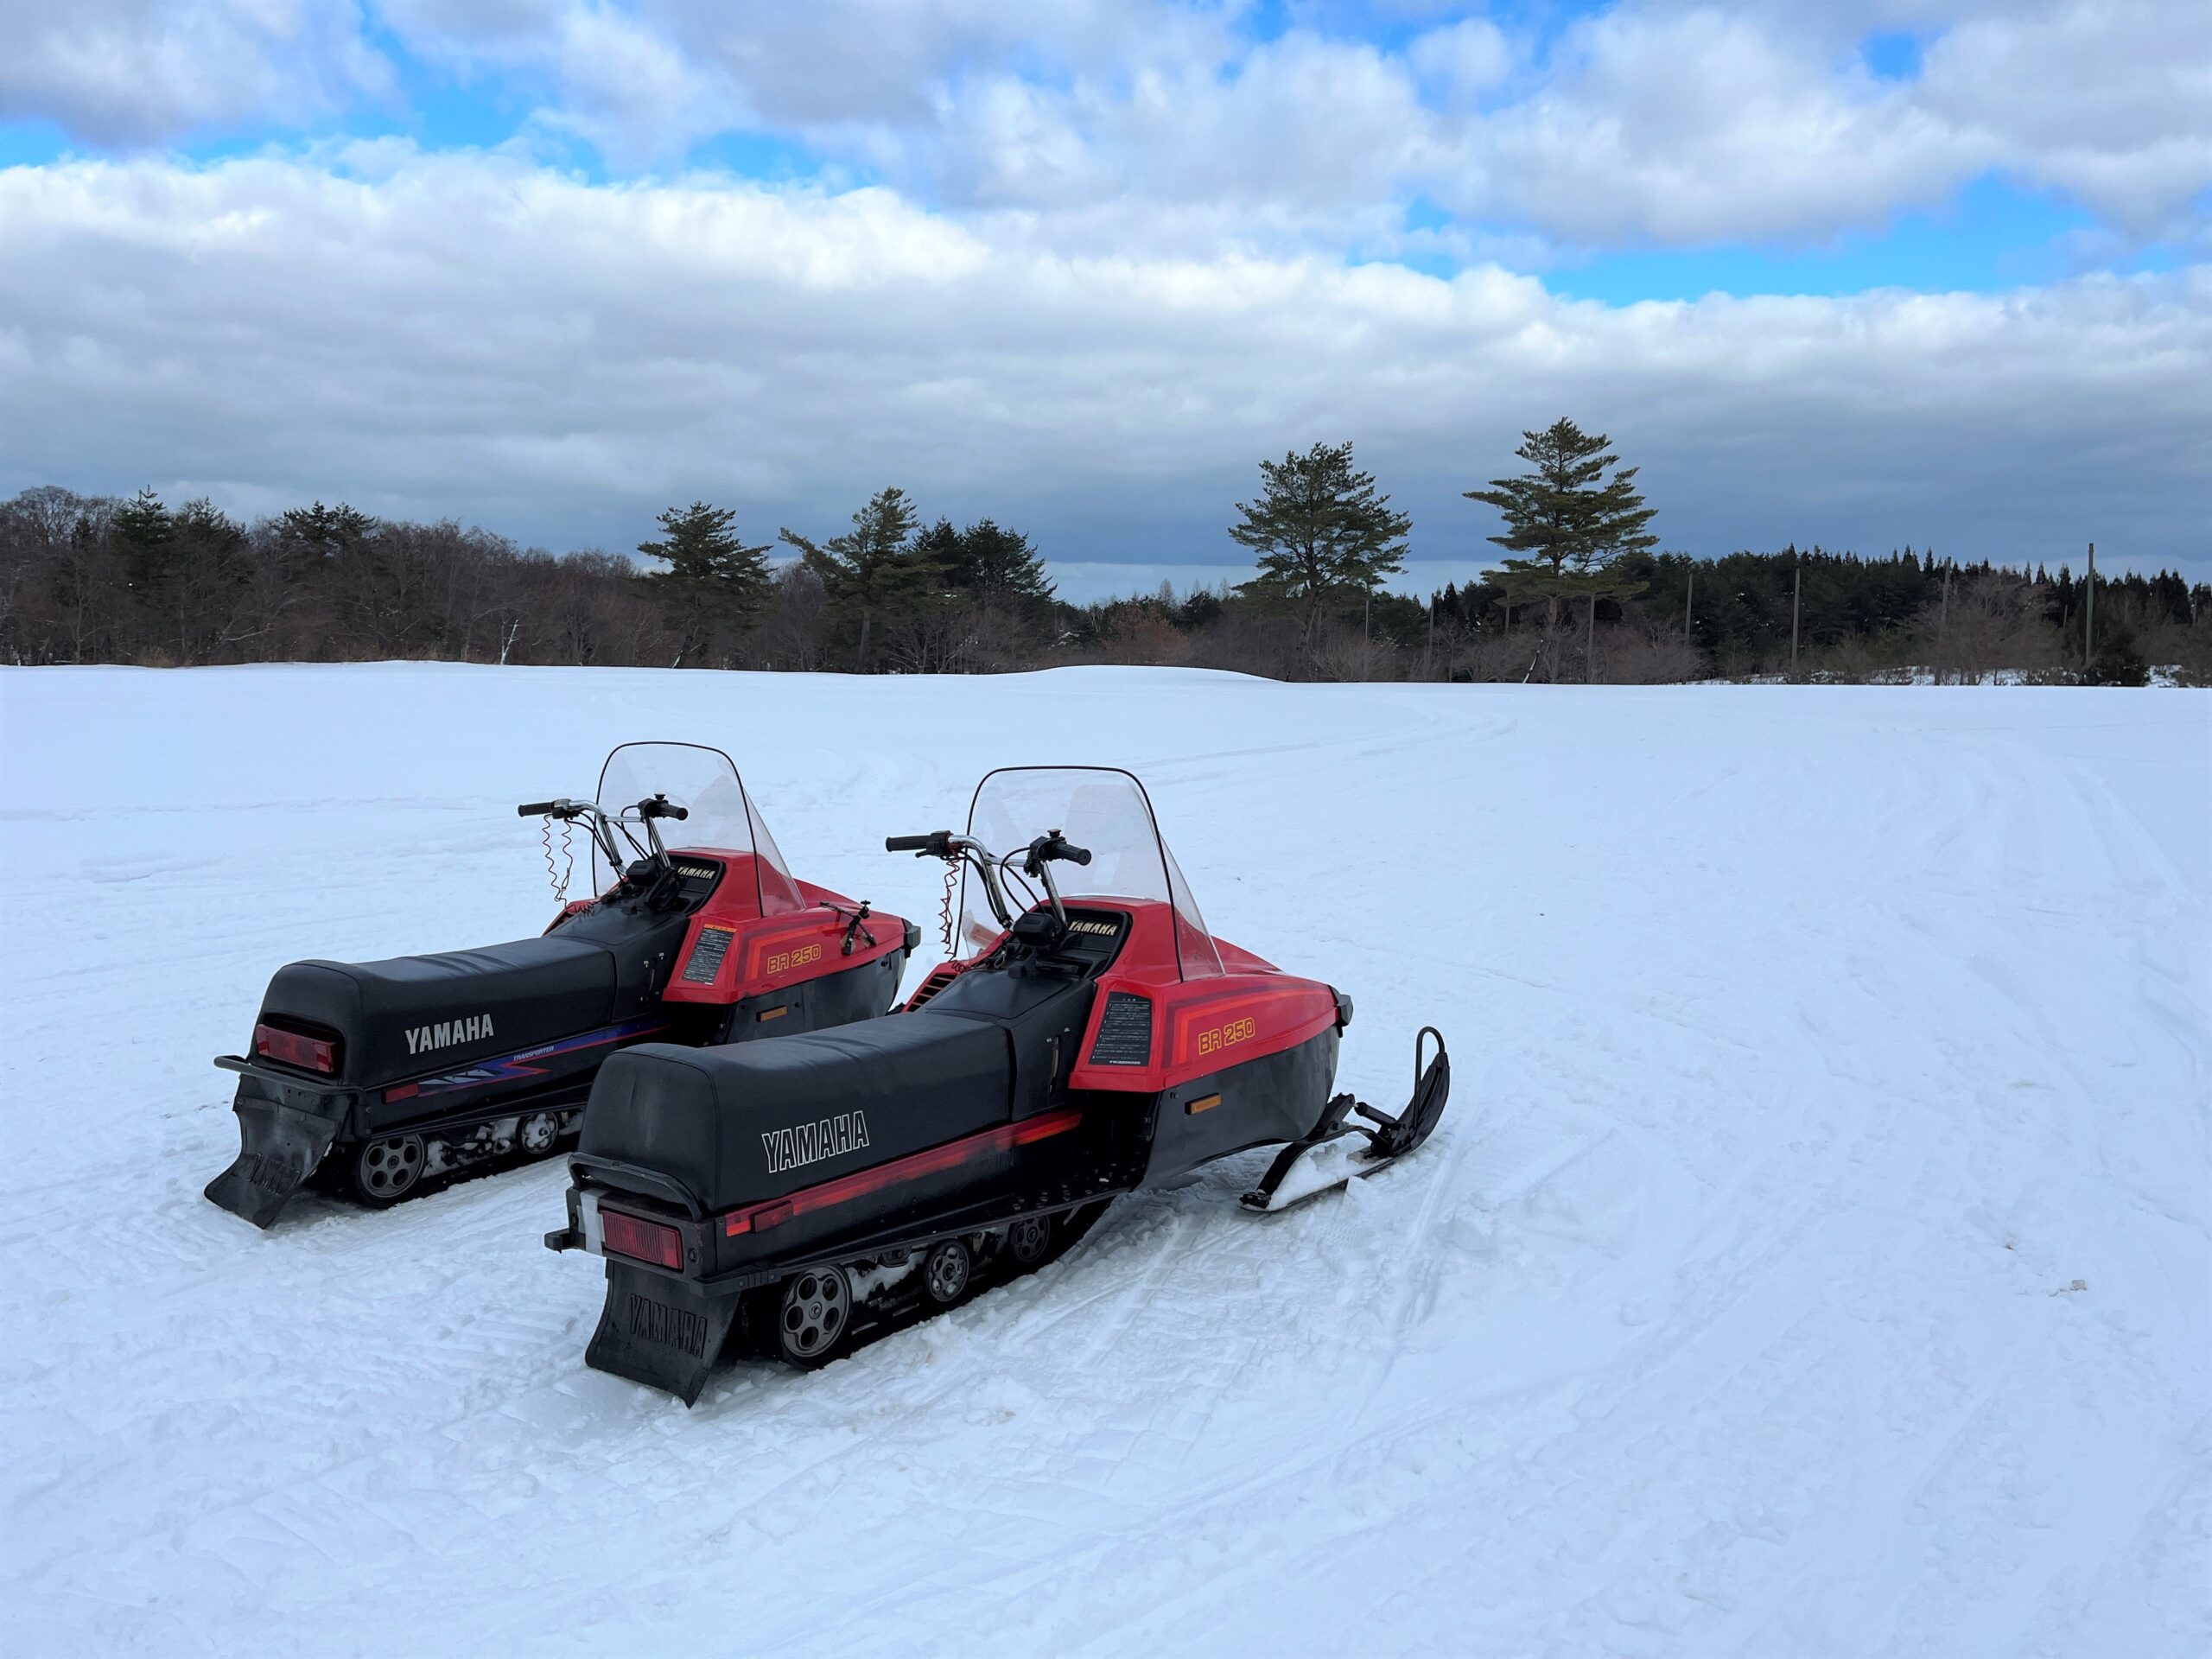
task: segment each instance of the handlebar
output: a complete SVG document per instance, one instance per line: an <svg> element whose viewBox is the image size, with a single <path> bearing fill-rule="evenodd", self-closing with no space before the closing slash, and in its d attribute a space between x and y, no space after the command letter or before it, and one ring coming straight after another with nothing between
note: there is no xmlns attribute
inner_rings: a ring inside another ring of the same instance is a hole
<svg viewBox="0 0 2212 1659"><path fill-rule="evenodd" d="M912 851L927 855L946 856L950 854L952 834L947 830L925 834L886 837L885 850L891 852Z"/></svg>
<svg viewBox="0 0 2212 1659"><path fill-rule="evenodd" d="M688 808L668 802L664 796L658 795L638 804L638 808L641 819L666 818L680 821L688 819Z"/></svg>
<svg viewBox="0 0 2212 1659"><path fill-rule="evenodd" d="M544 802L520 804L516 809L518 816L525 817L536 816L543 817L554 816L567 804L564 801L552 800Z"/></svg>
<svg viewBox="0 0 2212 1659"><path fill-rule="evenodd" d="M963 860L973 864L989 904L1002 927L1012 927L1015 917L1001 880L1000 870L1026 851L1022 868L1027 875L1041 878L1055 917L1065 924L1065 911L1046 866L1053 860L1086 866L1092 861L1091 851L1071 844L1056 830L1030 843L1029 847L999 856L977 842L947 830L925 834L888 836L884 842L887 852L911 852L918 855L940 857L956 864Z"/></svg>
<svg viewBox="0 0 2212 1659"><path fill-rule="evenodd" d="M1031 843L1025 866L1029 874L1039 874L1045 862L1052 861L1067 861L1080 866L1090 865L1092 856L1090 851L1069 842L1059 831L1054 830Z"/></svg>

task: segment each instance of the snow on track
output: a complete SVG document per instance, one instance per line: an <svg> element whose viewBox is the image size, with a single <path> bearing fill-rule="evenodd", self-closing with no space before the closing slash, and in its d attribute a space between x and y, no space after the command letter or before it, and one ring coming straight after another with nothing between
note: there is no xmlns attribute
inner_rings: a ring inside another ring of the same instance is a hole
<svg viewBox="0 0 2212 1659"><path fill-rule="evenodd" d="M0 1571L16 1651L710 1651L2192 1654L2212 1650L2211 700L2196 692L1282 686L1232 677L1133 669L950 681L391 666L0 671L9 995L1 1017ZM523 936L550 914L536 830L512 803L588 791L605 749L636 737L698 738L730 749L798 873L920 918L936 916L936 866L882 854L882 836L955 825L988 765L1086 760L1138 770L1214 929L1356 998L1341 1081L1395 1108L1422 1022L1452 1039L1457 1093L1436 1138L1400 1167L1277 1217L1236 1209L1264 1154L1121 1204L1065 1261L810 1376L749 1364L721 1372L694 1411L582 1366L600 1294L594 1266L543 1250L565 1176L557 1163L467 1183L381 1215L307 1200L265 1237L199 1197L236 1146L217 1053L239 1046L270 970L302 955L369 957Z"/></svg>

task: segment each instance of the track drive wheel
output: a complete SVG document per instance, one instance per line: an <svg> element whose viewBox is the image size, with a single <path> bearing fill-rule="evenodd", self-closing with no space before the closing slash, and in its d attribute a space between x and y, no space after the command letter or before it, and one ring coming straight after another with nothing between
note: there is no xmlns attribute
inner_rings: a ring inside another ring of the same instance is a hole
<svg viewBox="0 0 2212 1659"><path fill-rule="evenodd" d="M805 1269L785 1281L774 1308L773 1344L777 1355L795 1368L815 1369L836 1358L852 1327L852 1299L849 1281L842 1268L827 1267Z"/></svg>
<svg viewBox="0 0 2212 1659"><path fill-rule="evenodd" d="M931 1249L923 1268L923 1287L931 1302L940 1307L953 1305L967 1291L972 1274L972 1255L966 1243L959 1239L947 1239Z"/></svg>
<svg viewBox="0 0 2212 1659"><path fill-rule="evenodd" d="M407 1196L420 1182L425 1166L424 1145L418 1135L406 1135L368 1141L353 1147L346 1161L346 1183L349 1192L359 1204L374 1208L388 1207Z"/></svg>
<svg viewBox="0 0 2212 1659"><path fill-rule="evenodd" d="M523 1118L517 1128L517 1143L524 1154L531 1157L540 1157L551 1150L558 1137L559 1119L556 1113L541 1112Z"/></svg>
<svg viewBox="0 0 2212 1659"><path fill-rule="evenodd" d="M1052 1218L1046 1216L1031 1216L1014 1222L1007 1230L1007 1248L1011 1259L1019 1268L1027 1270L1039 1265L1049 1253L1053 1242Z"/></svg>

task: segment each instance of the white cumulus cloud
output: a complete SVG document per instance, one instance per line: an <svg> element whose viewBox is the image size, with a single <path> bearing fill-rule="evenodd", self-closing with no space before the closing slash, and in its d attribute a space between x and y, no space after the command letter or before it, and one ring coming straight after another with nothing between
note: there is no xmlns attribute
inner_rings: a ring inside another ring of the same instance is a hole
<svg viewBox="0 0 2212 1659"><path fill-rule="evenodd" d="M659 506L697 495L739 505L748 529L834 526L867 490L896 480L934 511L997 516L1035 531L1059 558L1213 564L1233 556L1219 531L1261 454L1348 436L1416 518L1417 554L1478 558L1489 524L1458 493L1507 465L1518 429L1570 412L1642 461L1667 543L1705 552L1797 539L1874 548L1927 540L1966 556L2077 557L2080 540L2141 559L2199 559L2212 430L2212 270L2007 294L1726 300L1618 307L1559 299L1534 279L1482 267L1450 280L1312 255L1069 253L1033 243L1009 219L958 223L889 190L774 189L710 175L608 185L499 157L426 155L391 143L328 156L263 156L197 168L154 158L0 170L0 484L206 491L248 507L340 494L387 514L461 516L553 545L632 543Z"/></svg>

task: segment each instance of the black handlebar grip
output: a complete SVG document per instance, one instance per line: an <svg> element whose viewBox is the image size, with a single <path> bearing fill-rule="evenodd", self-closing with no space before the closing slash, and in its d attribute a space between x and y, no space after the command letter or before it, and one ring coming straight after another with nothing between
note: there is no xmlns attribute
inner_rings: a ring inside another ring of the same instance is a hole
<svg viewBox="0 0 2212 1659"><path fill-rule="evenodd" d="M518 815L522 817L542 816L551 816L559 804L554 800L537 803L518 805Z"/></svg>
<svg viewBox="0 0 2212 1659"><path fill-rule="evenodd" d="M1024 868L1032 876L1037 875L1043 862L1049 861L1066 861L1080 865L1089 865L1092 855L1089 850L1074 845L1056 831L1033 842Z"/></svg>
<svg viewBox="0 0 2212 1659"><path fill-rule="evenodd" d="M661 815L679 821L688 820L688 808L680 805L670 804L664 804L661 809Z"/></svg>
<svg viewBox="0 0 2212 1659"><path fill-rule="evenodd" d="M662 797L657 796L639 803L638 810L642 818L668 818L680 821L688 818L688 809L667 801Z"/></svg>
<svg viewBox="0 0 2212 1659"><path fill-rule="evenodd" d="M909 835L886 837L885 848L887 852L909 851L923 852L929 849L932 837L928 835Z"/></svg>

